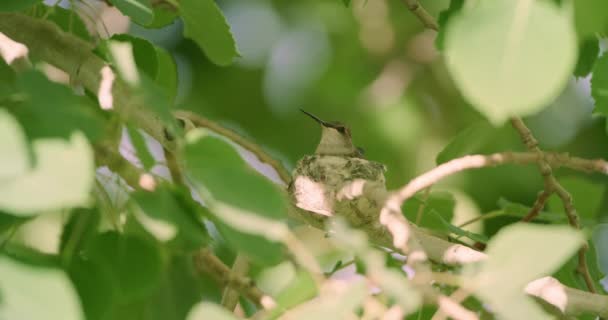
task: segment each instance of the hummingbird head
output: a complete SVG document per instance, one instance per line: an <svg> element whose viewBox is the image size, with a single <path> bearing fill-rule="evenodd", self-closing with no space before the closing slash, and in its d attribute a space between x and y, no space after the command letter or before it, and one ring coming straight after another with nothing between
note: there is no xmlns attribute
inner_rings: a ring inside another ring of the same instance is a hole
<svg viewBox="0 0 608 320"><path fill-rule="evenodd" d="M315 151L316 154L327 155L361 157L362 155L361 151L353 145L350 129L344 124L340 122L332 122L324 121L312 114L306 111L301 109L302 112L310 117L320 124L322 128L322 133L321 140Z"/></svg>

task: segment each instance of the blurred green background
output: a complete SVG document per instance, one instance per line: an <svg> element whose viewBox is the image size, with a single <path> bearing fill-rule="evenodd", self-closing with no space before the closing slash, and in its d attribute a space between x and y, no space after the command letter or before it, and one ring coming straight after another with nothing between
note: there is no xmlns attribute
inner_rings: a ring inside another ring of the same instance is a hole
<svg viewBox="0 0 608 320"><path fill-rule="evenodd" d="M388 188L395 188L405 184L411 178L435 166L435 156L458 133L469 126L485 120L463 100L447 73L441 54L435 47L436 32L425 29L400 0L353 1L348 8L339 0L282 1L254 0L228 0L218 2L227 18L236 39L241 56L231 67L219 67L211 63L193 42L181 37L182 25L178 22L158 30L147 30L131 24L131 33L144 37L167 49L173 54L178 66L180 87L178 91L177 108L191 110L233 129L250 138L292 168L300 157L313 152L320 137L320 130L317 124L301 114L300 107L327 120L339 120L351 126L355 144L366 149L366 158L387 164ZM540 113L525 119L544 148L567 152L584 157L608 157L604 120L592 116L593 103L589 91L589 79L574 77L559 98ZM531 206L538 191L542 190L542 180L533 166L504 166L467 172L446 180L442 184L459 188L470 195L483 213L494 209L501 197ZM507 125L471 138L470 153L482 153L525 150L515 132ZM434 17L450 3L446 0L424 2L427 9ZM559 175L575 174L561 169ZM605 183L606 179L597 177L597 183Z"/></svg>

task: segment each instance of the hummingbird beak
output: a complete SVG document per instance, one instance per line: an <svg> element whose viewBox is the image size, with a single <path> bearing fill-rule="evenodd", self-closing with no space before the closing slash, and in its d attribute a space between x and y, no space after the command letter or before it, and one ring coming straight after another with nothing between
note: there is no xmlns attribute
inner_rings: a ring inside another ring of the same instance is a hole
<svg viewBox="0 0 608 320"><path fill-rule="evenodd" d="M316 121L323 126L327 127L329 126L328 123L327 123L314 115L302 109L300 109L300 111L307 115Z"/></svg>

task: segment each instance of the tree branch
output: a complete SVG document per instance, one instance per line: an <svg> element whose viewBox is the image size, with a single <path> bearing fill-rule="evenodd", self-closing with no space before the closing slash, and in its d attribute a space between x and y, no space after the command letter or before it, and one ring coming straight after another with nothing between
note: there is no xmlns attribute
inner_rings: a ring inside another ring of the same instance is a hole
<svg viewBox="0 0 608 320"><path fill-rule="evenodd" d="M425 27L433 30L438 31L439 27L434 17L428 13L424 7L420 4L418 0L403 0L409 11L411 11L422 23Z"/></svg>
<svg viewBox="0 0 608 320"><path fill-rule="evenodd" d="M271 297L263 293L260 289L256 287L252 280L243 276L238 276L230 272L230 268L223 263L209 248L203 248L196 252L193 257L194 266L198 272L203 272L209 275L220 285L227 288L232 288L239 291L247 298L260 307L267 308L274 306L275 302Z"/></svg>
<svg viewBox="0 0 608 320"><path fill-rule="evenodd" d="M518 133L529 151L534 152L537 156L537 162L542 176L544 180L545 190L541 195L545 197L544 201L540 196L533 209L541 210L550 194L554 192L558 195L562 202L570 225L576 229L580 229L579 216L573 204L572 196L568 192L557 180L553 175L551 165L545 158L545 154L538 146L538 142L521 118L515 117L511 119L511 123ZM583 278L589 291L595 293L596 291L595 286L589 272L586 260L586 252L589 248L587 242L578 250L578 264L576 270ZM534 214L533 210L528 216Z"/></svg>

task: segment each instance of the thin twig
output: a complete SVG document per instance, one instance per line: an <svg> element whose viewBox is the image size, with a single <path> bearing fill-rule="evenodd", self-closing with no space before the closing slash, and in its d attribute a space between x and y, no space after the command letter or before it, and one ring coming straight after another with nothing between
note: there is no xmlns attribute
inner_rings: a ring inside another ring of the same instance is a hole
<svg viewBox="0 0 608 320"><path fill-rule="evenodd" d="M544 200L539 196L538 202L539 212L542 207L551 193L555 192L561 200L570 225L576 229L580 229L579 216L573 204L572 196L568 192L554 177L550 163L545 158L545 154L538 146L538 142L535 138L530 130L525 124L521 118L515 117L511 119L512 126L516 129L528 150L538 155L538 162L539 169L544 180L545 190L541 195L545 198ZM595 286L589 272L586 261L586 252L589 248L587 243L578 250L578 264L576 270L583 278L589 291L595 293L596 291ZM537 207L536 203L533 210ZM535 213L531 212L529 215Z"/></svg>
<svg viewBox="0 0 608 320"><path fill-rule="evenodd" d="M550 190L546 190L541 191L538 196L533 206L527 215L523 217L521 221L526 222L532 221L532 220L538 216L545 206L545 205L552 193Z"/></svg>
<svg viewBox="0 0 608 320"><path fill-rule="evenodd" d="M438 24L433 16L428 13L424 7L420 4L418 0L403 0L409 11L410 11L420 20L425 27L437 31L439 28Z"/></svg>
<svg viewBox="0 0 608 320"><path fill-rule="evenodd" d="M230 271L230 268L223 263L209 248L203 248L196 252L193 257L194 266L198 272L203 272L209 275L222 286L234 288L244 295L248 299L257 305L266 308L274 303L274 300L269 296L263 293L260 289L256 287L252 280L246 277L240 276L233 276Z"/></svg>
<svg viewBox="0 0 608 320"><path fill-rule="evenodd" d="M246 277L249 271L250 266L249 259L242 253L238 253L236 257L232 267L230 276L231 278L240 277ZM229 286L224 289L222 296L221 303L227 310L233 312L238 302L240 294L240 292Z"/></svg>
<svg viewBox="0 0 608 320"><path fill-rule="evenodd" d="M199 115L188 111L181 110L175 112L174 115L178 118L184 118L189 120L197 127L203 127L227 138L251 152L255 154L261 161L273 167L283 182L287 185L291 180L291 175L280 162L271 156L266 152L257 144L254 143L234 131L222 126Z"/></svg>

